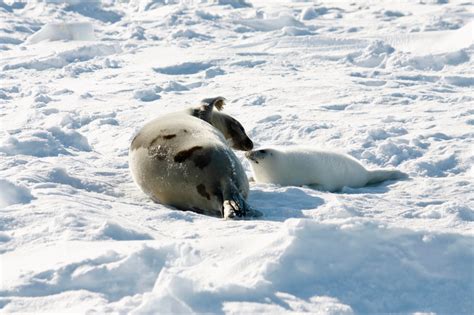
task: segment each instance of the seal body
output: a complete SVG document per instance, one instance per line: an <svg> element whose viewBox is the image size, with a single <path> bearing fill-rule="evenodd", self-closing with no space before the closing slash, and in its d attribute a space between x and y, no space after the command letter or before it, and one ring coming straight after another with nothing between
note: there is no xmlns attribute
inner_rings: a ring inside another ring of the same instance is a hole
<svg viewBox="0 0 474 315"><path fill-rule="evenodd" d="M256 211L251 210L246 201L249 189L248 179L238 158L230 148L226 139L221 131L188 110L181 112L169 114L155 119L146 124L136 135L131 144L129 154L129 165L134 180L141 189L155 201L184 210L189 210L208 215L230 218L251 215L256 215ZM242 142L251 149L253 145L249 138ZM240 142L236 138L234 142Z"/></svg>
<svg viewBox="0 0 474 315"><path fill-rule="evenodd" d="M368 184L373 184L392 179L398 179L406 177L406 174L396 170L368 170L357 160L347 155L335 152L314 149L312 148L296 146L292 147L279 149L273 148L246 152L246 156L249 160L256 181L259 182L291 186L309 185L321 190L330 191L336 191L340 190L345 186L355 188L362 187Z"/></svg>

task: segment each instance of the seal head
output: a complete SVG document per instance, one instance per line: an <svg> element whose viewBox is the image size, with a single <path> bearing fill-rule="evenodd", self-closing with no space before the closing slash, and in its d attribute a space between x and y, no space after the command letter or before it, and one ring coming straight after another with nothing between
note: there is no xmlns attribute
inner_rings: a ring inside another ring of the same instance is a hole
<svg viewBox="0 0 474 315"><path fill-rule="evenodd" d="M273 149L259 149L261 150L249 151L245 153L245 157L252 163L259 164L259 161L261 161L265 159L266 157L273 156L274 154Z"/></svg>
<svg viewBox="0 0 474 315"><path fill-rule="evenodd" d="M235 119L229 115L220 112L223 108L225 104L225 98L221 97L216 97L212 98L207 98L202 100L200 105L197 107L189 109L190 114L207 122L220 131L228 142L229 146L236 150L248 151L253 149L253 143L247 135L243 126ZM218 111L214 111L215 107Z"/></svg>

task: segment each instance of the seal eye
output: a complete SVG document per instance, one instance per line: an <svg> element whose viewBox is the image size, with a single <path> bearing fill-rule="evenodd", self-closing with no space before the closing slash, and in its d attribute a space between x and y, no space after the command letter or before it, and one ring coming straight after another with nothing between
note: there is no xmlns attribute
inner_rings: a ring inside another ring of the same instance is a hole
<svg viewBox="0 0 474 315"><path fill-rule="evenodd" d="M261 150L258 152L265 154L266 154L266 150Z"/></svg>

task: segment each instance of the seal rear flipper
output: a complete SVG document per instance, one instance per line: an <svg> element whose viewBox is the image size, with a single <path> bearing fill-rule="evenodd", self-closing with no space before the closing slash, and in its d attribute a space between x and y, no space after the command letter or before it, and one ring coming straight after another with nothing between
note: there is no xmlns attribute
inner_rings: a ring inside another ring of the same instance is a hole
<svg viewBox="0 0 474 315"><path fill-rule="evenodd" d="M192 115L205 121L211 124L212 114L214 107L218 110L220 111L223 109L225 102L225 98L220 96L218 97L202 99L200 106L192 111Z"/></svg>
<svg viewBox="0 0 474 315"><path fill-rule="evenodd" d="M380 169L382 170L373 170L369 171L368 180L367 184L370 185L379 183L388 180L399 180L408 178L408 174L402 172L397 170L386 170Z"/></svg>

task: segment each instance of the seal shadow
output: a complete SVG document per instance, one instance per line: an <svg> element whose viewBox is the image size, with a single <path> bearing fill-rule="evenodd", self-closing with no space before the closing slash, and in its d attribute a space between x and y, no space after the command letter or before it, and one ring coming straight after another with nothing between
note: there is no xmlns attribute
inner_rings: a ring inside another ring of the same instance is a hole
<svg viewBox="0 0 474 315"><path fill-rule="evenodd" d="M263 216L256 219L272 221L284 221L289 218L304 218L305 216L302 210L312 210L324 204L324 199L313 195L314 190L307 188L290 186L284 187L269 185L256 185L250 190L248 200L247 200L252 207L262 212ZM267 190L270 186L273 190Z"/></svg>

